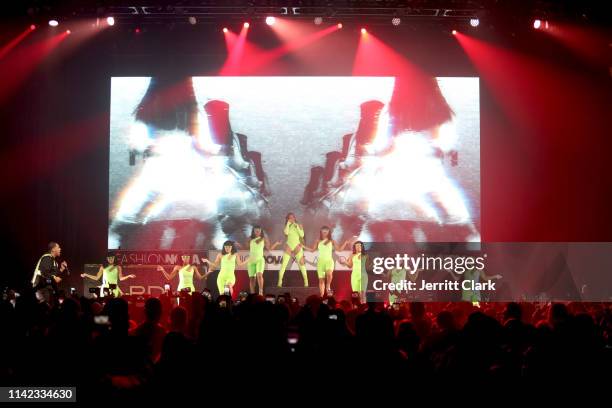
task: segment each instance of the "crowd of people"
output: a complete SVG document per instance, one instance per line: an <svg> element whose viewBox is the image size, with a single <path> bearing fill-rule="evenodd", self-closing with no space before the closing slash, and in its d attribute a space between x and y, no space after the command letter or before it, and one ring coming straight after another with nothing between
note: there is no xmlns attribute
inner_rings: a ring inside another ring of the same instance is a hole
<svg viewBox="0 0 612 408"><path fill-rule="evenodd" d="M537 379L543 377L583 376L610 370L612 339L612 305L608 303L539 304L535 303L407 303L388 306L377 303L361 303L356 296L352 302L311 296L302 304L288 294L277 297L246 295L234 301L228 296L211 299L198 293L179 299L171 297L93 299L74 295L56 298L51 305L44 299L7 290L1 304L2 338L0 376L3 385L76 385L79 398L93 398L97 400L189 396L201 386L209 392L217 393L235 389L242 383L271 382L277 387L284 381L292 381L302 373L315 372L320 383L330 382L336 377L349 376L357 381L371 375L418 382L437 378L458 379Z"/></svg>

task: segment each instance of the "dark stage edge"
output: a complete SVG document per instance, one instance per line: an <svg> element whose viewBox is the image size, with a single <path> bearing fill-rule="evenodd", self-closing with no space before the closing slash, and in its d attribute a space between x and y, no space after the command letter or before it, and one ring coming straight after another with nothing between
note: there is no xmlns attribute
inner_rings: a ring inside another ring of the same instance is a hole
<svg viewBox="0 0 612 408"><path fill-rule="evenodd" d="M279 287L276 286L272 287L266 287L263 295L275 295L273 296L283 295L288 292L292 297L297 298L300 304L304 304L307 298L312 295L319 296L319 291L318 287L311 286L307 287Z"/></svg>

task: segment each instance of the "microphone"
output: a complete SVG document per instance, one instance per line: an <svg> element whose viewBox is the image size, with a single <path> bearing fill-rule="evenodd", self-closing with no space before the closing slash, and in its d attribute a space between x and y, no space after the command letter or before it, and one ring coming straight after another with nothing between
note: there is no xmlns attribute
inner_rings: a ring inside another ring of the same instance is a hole
<svg viewBox="0 0 612 408"><path fill-rule="evenodd" d="M64 271L66 274L66 276L70 276L70 271L67 263L66 262L66 266L64 270ZM61 260L63 261L60 263L60 267L62 263L66 261L65 260Z"/></svg>

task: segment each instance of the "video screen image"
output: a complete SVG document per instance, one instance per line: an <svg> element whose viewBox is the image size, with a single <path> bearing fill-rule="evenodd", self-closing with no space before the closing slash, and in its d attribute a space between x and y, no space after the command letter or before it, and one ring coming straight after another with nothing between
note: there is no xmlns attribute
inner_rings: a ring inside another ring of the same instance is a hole
<svg viewBox="0 0 612 408"><path fill-rule="evenodd" d="M112 77L111 85L108 249L218 249L226 239L246 242L253 225L261 225L272 240L282 241L286 215L293 212L304 227L307 241L315 240L322 225L330 226L337 241L357 238L363 241L408 242L480 241L480 146L479 79L471 77L445 77L421 79L388 77Z"/></svg>

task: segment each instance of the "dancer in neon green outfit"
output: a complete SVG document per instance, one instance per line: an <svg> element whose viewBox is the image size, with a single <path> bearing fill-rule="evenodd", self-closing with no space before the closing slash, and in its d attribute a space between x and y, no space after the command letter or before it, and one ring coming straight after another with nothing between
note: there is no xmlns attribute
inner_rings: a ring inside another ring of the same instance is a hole
<svg viewBox="0 0 612 408"><path fill-rule="evenodd" d="M236 266L242 266L248 263L251 259L249 258L242 262L238 260L236 247L233 241L224 242L222 251L217 256L214 262L210 262L207 258L202 258L202 262L209 264L209 273L210 273L220 266L220 271L217 278L217 284L220 296L225 293L225 287L229 288L230 297L233 293L233 289L235 282L235 270Z"/></svg>
<svg viewBox="0 0 612 408"><path fill-rule="evenodd" d="M271 245L268 239L265 235L263 228L258 225L254 225L251 234L250 239L247 245L250 252L247 268L249 279L250 293L255 293L255 287L257 283L259 295L263 295L264 281L263 274L265 267L264 250L274 250L280 243L278 241Z"/></svg>
<svg viewBox="0 0 612 408"><path fill-rule="evenodd" d="M333 258L333 250L342 251L349 243L348 241L344 242L342 246L338 247L337 243L331 238L331 231L329 227L323 226L320 231L320 237L312 247L303 246L310 252L318 251L317 272L319 283L320 296L323 297L327 291L328 296L332 294L331 285L334 267L335 262Z"/></svg>
<svg viewBox="0 0 612 408"><path fill-rule="evenodd" d="M339 262L352 269L351 276L351 287L353 292L358 292L361 300L365 301L365 293L367 288L368 280L366 268L367 257L363 242L359 241L353 242L353 255L347 260L342 257Z"/></svg>
<svg viewBox="0 0 612 408"><path fill-rule="evenodd" d="M406 280L407 273L407 269L395 268L389 271L388 274L389 281L394 284L398 284L401 282ZM401 291L397 290L392 290L394 291L389 291L388 299L390 306L403 300Z"/></svg>
<svg viewBox="0 0 612 408"><path fill-rule="evenodd" d="M487 275L484 269L479 270L474 268L468 269L462 274L464 275L454 273L452 270L447 270L456 281L462 280L463 281L470 281L477 283L481 281L485 281L496 280L502 279L502 275L497 274L495 275ZM462 285L462 290L461 301L472 302L473 305L478 306L481 299L481 295L480 290L463 289Z"/></svg>
<svg viewBox="0 0 612 408"><path fill-rule="evenodd" d="M116 257L110 254L107 258L107 266L101 265L97 274L95 275L86 274L86 273L81 274L81 278L88 278L97 281L102 277L102 283L101 288L109 288L110 283L117 286L110 293L115 297L120 297L122 293L118 282L137 277L133 274L123 276L122 271L122 267L116 264Z"/></svg>
<svg viewBox="0 0 612 408"><path fill-rule="evenodd" d="M278 283L278 287L282 287L283 276L291 258L294 258L298 264L299 269L302 275L304 282L304 287L308 287L308 280L304 257L303 250L304 229L302 225L298 223L294 213L288 213L286 219L284 233L287 238L285 248L285 252L282 259L281 269L279 270Z"/></svg>
<svg viewBox="0 0 612 408"><path fill-rule="evenodd" d="M191 256L185 254L181 256L182 265L175 265L171 272L169 275L162 266L158 265L157 270L163 273L164 277L170 282L178 273L179 279L179 284L177 288L177 292L187 289L189 289L189 293L193 293L196 290L193 279L194 275L201 280L205 278L209 273L202 275L196 266L191 261Z"/></svg>

